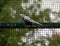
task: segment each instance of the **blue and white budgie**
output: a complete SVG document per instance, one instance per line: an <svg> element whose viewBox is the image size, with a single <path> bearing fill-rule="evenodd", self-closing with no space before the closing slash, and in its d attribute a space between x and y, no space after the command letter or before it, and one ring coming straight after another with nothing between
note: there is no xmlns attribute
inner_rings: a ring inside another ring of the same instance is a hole
<svg viewBox="0 0 60 46"><path fill-rule="evenodd" d="M33 20L29 17L24 15L25 14L20 14L20 15L23 19L25 22L25 24L29 25L30 23L30 25L33 24L41 25L42 26L42 24L40 24L40 23Z"/></svg>

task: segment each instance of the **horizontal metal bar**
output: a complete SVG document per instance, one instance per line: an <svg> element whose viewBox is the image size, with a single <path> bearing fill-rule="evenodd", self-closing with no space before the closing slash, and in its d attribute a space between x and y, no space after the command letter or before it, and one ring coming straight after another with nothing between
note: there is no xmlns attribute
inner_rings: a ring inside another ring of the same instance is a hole
<svg viewBox="0 0 60 46"><path fill-rule="evenodd" d="M42 23L41 22L42 26L36 25L26 25L25 23L19 22L0 22L0 28L60 28L60 23Z"/></svg>

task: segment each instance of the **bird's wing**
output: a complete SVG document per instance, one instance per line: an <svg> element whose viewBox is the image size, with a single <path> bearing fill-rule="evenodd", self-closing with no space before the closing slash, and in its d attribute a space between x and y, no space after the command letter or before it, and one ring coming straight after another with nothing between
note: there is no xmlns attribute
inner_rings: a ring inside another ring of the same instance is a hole
<svg viewBox="0 0 60 46"><path fill-rule="evenodd" d="M43 25L38 22L34 21L33 21L33 23L35 23L39 25Z"/></svg>
<svg viewBox="0 0 60 46"><path fill-rule="evenodd" d="M24 20L31 22L32 22L32 19L27 16L26 17L25 15Z"/></svg>
<svg viewBox="0 0 60 46"><path fill-rule="evenodd" d="M24 20L25 20L29 22L35 23L41 25L43 24L41 24L38 22L37 22L26 16L25 15Z"/></svg>

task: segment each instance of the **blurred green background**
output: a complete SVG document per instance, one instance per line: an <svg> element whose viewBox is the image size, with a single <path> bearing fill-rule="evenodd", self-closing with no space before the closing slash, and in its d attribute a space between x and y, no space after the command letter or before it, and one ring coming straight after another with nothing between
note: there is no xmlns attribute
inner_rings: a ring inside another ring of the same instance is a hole
<svg viewBox="0 0 60 46"><path fill-rule="evenodd" d="M35 21L38 21L38 22L44 22L44 20L43 20L44 17L47 22L52 22L50 21L49 14L52 11L48 8L43 10L43 11L40 11L40 14L38 16L37 15L35 15L35 13L32 13L32 15L30 15L27 11L28 9L32 9L33 7L32 6L26 10L24 10L21 5L22 4L22 1L24 1L26 3L28 0L0 0L0 22L20 22L23 21L19 15L19 14L24 14L32 18L32 19L34 19ZM33 31L34 32L34 29L29 29L28 28L26 29L26 28L22 29L19 28L18 31L16 31L16 28L5 28L3 29L3 28L0 28L0 46L25 46L26 43L22 43L22 45L18 45L18 43L21 37L21 36L25 36L25 33L29 31ZM58 43L60 42L60 40L58 40L57 38L55 40L50 41L51 42L49 46L57 46ZM11 9L17 10L14 12L11 13ZM45 46L45 44L44 44L43 40L38 42L41 42L43 44L43 46ZM15 14L14 14L15 13ZM59 13L60 14L60 13ZM56 44L56 45L55 45Z"/></svg>

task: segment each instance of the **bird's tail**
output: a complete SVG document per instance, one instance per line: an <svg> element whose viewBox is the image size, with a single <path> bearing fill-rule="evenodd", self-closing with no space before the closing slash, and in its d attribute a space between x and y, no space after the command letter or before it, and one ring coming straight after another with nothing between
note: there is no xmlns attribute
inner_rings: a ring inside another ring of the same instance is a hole
<svg viewBox="0 0 60 46"><path fill-rule="evenodd" d="M37 25L42 26L42 24L38 22L35 22Z"/></svg>
<svg viewBox="0 0 60 46"><path fill-rule="evenodd" d="M41 26L43 25L40 23L36 23Z"/></svg>

